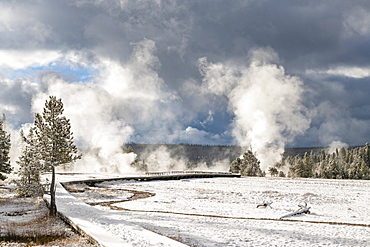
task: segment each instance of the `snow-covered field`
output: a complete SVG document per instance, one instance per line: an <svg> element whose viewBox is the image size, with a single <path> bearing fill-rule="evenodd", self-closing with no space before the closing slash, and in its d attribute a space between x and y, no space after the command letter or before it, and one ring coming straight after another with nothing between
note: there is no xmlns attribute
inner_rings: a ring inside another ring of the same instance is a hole
<svg viewBox="0 0 370 247"><path fill-rule="evenodd" d="M101 226L108 232L125 240L128 245L145 246L151 246L143 242L138 241L130 243L129 238L125 237L125 225L130 227L137 226L177 240L187 245L194 246L369 246L370 242L370 181L336 180L269 178L248 178L219 178L140 182L134 181L106 182L90 187L83 184L74 185L76 193L72 193L78 200L82 200L94 206L94 214L100 214L107 219ZM281 219L279 218L299 209L298 205L305 203L310 207L311 214L305 214ZM272 202L271 207L261 208L256 206L264 202ZM61 175L59 180L67 180L72 179ZM142 199L131 200L137 196ZM91 217L86 213L86 218Z"/></svg>

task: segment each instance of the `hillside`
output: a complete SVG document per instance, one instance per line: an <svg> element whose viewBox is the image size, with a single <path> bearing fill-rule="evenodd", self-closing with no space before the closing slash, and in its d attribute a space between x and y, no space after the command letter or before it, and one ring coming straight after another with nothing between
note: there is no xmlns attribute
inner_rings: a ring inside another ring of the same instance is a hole
<svg viewBox="0 0 370 247"><path fill-rule="evenodd" d="M242 147L238 146L210 145L201 145L179 144L141 144L131 143L125 145L125 148L132 147L134 151L138 156L138 160L146 160L149 154L158 149L163 148L160 150L167 150L170 154L172 158L177 159L185 159L193 163L207 163L208 166L214 162L225 160L228 160L230 163L242 154L244 150ZM319 147L307 147L305 148L301 147L299 148L286 148L285 151L284 156L289 156L304 155L305 152L310 153L311 151L318 152L325 150L325 148Z"/></svg>
<svg viewBox="0 0 370 247"><path fill-rule="evenodd" d="M161 151L167 151L173 159L179 159L186 160L193 163L202 163L206 162L208 166L214 162L223 160L228 159L230 162L240 155L242 151L241 147L235 146L216 146L200 145L178 144L138 144L133 143L125 145L126 148L130 146L138 156L138 160L146 160L149 154L158 149L161 148Z"/></svg>

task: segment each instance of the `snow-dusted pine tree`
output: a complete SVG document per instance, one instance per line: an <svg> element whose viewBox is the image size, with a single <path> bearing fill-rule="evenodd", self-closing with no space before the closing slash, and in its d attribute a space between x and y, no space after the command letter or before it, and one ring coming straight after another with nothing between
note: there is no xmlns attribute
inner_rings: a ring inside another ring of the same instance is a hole
<svg viewBox="0 0 370 247"><path fill-rule="evenodd" d="M43 187L40 181L40 173L44 170L42 165L40 161L40 157L39 146L35 134L35 127L31 128L26 138L22 130L20 134L23 142L22 154L17 162L19 166L18 174L21 179L13 181L17 184L16 192L19 197L35 197L43 195L44 191Z"/></svg>
<svg viewBox="0 0 370 247"><path fill-rule="evenodd" d="M55 168L56 166L69 164L82 156L77 154L77 149L74 143L73 136L71 129L70 120L63 116L64 110L62 100L58 99L54 96L49 96L49 100L46 100L45 106L42 114L35 114L35 123L37 140L40 148L40 160L46 169L52 172L52 176L50 188L51 201L50 206L50 215L56 215L55 192Z"/></svg>
<svg viewBox="0 0 370 247"><path fill-rule="evenodd" d="M5 180L7 178L3 173L9 174L12 170L10 162L10 158L9 154L11 145L10 138L10 134L8 134L5 130L5 116L4 114L1 120L0 118L0 178L1 180Z"/></svg>
<svg viewBox="0 0 370 247"><path fill-rule="evenodd" d="M250 150L246 150L248 151L243 154L243 158L238 158L232 162L229 171L235 173L239 173L243 176L265 176L265 174L260 168L260 162L257 158L255 153L254 153Z"/></svg>

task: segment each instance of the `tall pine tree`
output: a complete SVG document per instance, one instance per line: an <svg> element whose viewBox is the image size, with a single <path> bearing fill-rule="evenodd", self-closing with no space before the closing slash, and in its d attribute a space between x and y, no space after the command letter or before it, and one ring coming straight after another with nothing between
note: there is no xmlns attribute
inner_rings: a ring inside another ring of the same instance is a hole
<svg viewBox="0 0 370 247"><path fill-rule="evenodd" d="M9 154L11 145L10 138L10 134L8 134L5 130L5 115L3 115L3 117L0 121L0 178L1 180L5 180L7 178L3 173L9 174L12 170L10 162L10 158Z"/></svg>
<svg viewBox="0 0 370 247"><path fill-rule="evenodd" d="M63 116L64 110L62 100L58 99L54 96L49 96L49 100L45 101L45 106L42 114L35 114L35 123L37 140L40 147L40 159L43 164L45 169L52 172L52 177L50 187L51 202L50 203L50 214L55 215L57 211L55 200L55 169L57 166L69 164L82 156L77 154L77 149L74 143L73 136L71 129L70 120Z"/></svg>

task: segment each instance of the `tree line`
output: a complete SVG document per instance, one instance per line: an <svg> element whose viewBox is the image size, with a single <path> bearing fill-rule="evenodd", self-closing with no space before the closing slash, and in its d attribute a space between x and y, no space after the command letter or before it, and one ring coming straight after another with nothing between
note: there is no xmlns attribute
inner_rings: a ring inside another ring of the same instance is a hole
<svg viewBox="0 0 370 247"><path fill-rule="evenodd" d="M4 114L1 120L0 118L0 180L5 180L6 178L5 174L3 173L7 174L11 172L12 170L10 163L10 158L9 154L11 145L10 134L8 134L5 130L5 116Z"/></svg>
<svg viewBox="0 0 370 247"><path fill-rule="evenodd" d="M274 166L279 169L286 167L288 168L288 176L291 177L316 178L339 179L370 179L370 146L367 142L365 146L353 148L344 148L344 147L337 149L332 153L328 153L322 150L320 153L310 152L311 154L305 153L303 157L299 156L289 156L282 159L283 160Z"/></svg>
<svg viewBox="0 0 370 247"><path fill-rule="evenodd" d="M299 155L283 157L281 161L277 163L267 171L271 176L288 177L316 178L333 179L370 179L370 146L367 142L365 146L352 148L344 148L344 147L337 149L332 153L328 153L323 150L319 153L311 151L308 155L307 151L303 156ZM260 162L256 157L256 153L254 153L249 149L243 156L236 159L232 162L229 170L230 172L239 173L244 176L265 176L266 174L260 167Z"/></svg>
<svg viewBox="0 0 370 247"><path fill-rule="evenodd" d="M44 172L51 172L50 193L51 198L49 207L51 215L55 215L57 211L55 200L55 190L56 186L55 175L55 168L58 166L66 166L70 164L81 157L74 143L70 122L63 114L64 110L62 100L58 99L54 96L49 96L49 100L46 100L44 109L42 113L36 113L33 125L29 130L27 134L21 130L20 134L22 143L22 153L16 162L19 166L18 174L20 178L13 181L16 185L16 192L19 197L32 197L44 195L45 189L41 183L40 175ZM6 177L4 174L9 174L12 170L10 163L9 151L11 146L10 141L10 135L5 130L5 115L0 122L0 179L5 181Z"/></svg>

